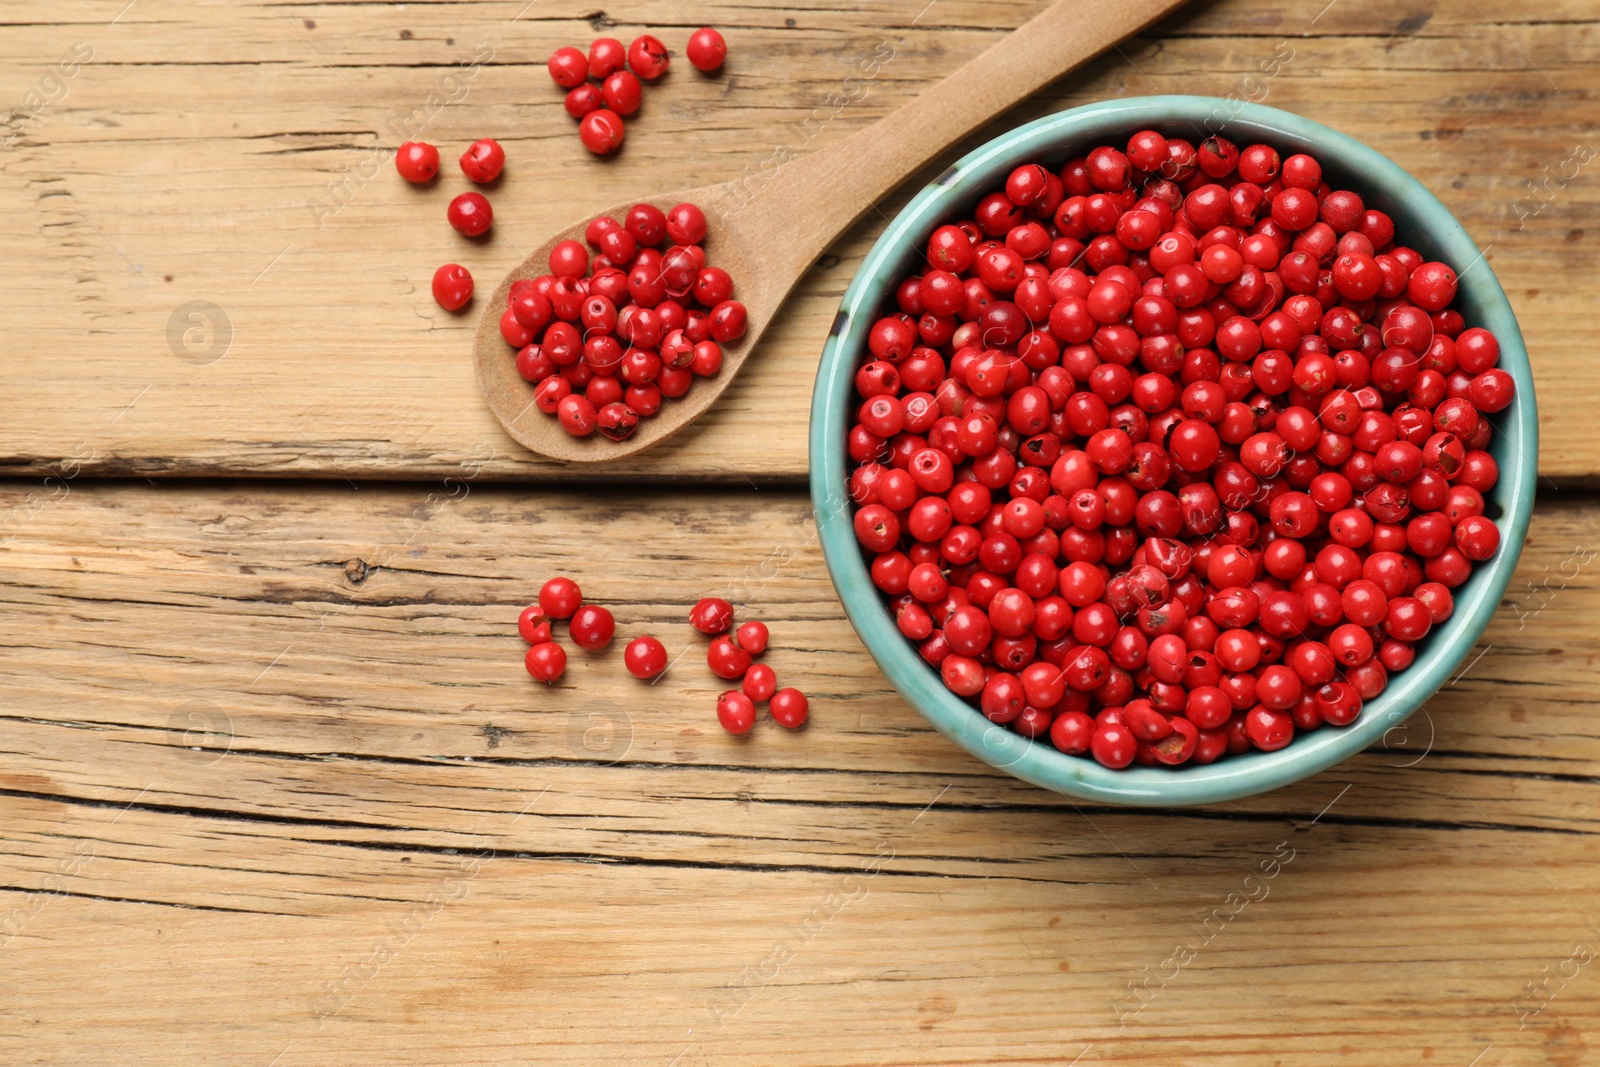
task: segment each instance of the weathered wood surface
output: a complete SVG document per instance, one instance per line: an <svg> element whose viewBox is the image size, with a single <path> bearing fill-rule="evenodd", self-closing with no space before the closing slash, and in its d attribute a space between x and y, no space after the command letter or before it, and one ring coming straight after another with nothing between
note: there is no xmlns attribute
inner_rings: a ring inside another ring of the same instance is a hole
<svg viewBox="0 0 1600 1067"><path fill-rule="evenodd" d="M1484 653L1393 742L1290 789L1221 807L1150 814L1080 806L987 769L944 741L888 689L842 617L797 493L600 497L453 486L94 484L78 480L50 499L17 482L0 492L8 522L0 588L0 960L0 1060L18 1064L863 1063L1586 1064L1595 1029L1600 873L1593 861L1600 748L1593 725L1600 506L1562 499L1541 506L1511 595L1483 640ZM793 735L768 723L739 740L714 725L715 683L683 618L688 601L715 590L772 624L774 668L813 695L813 723ZM653 687L624 675L618 647L595 657L575 652L564 684L547 690L526 678L513 619L544 577L562 571L616 612L622 636L652 630L684 657Z"/></svg>
<svg viewBox="0 0 1600 1067"><path fill-rule="evenodd" d="M748 1063L1585 1064L1594 1058L1600 881L1593 859L1600 746L1593 723L1600 504L1561 496L1542 503L1515 585L1471 664L1402 735L1297 787L1219 807L1152 814L1079 806L980 765L939 737L887 687L839 612L800 494L749 490L801 477L814 360L840 294L884 220L871 216L815 268L720 411L616 474L690 483L676 495L524 493L488 483L569 477L512 446L482 407L469 368L471 321L439 312L425 284L440 261L467 262L486 289L542 235L597 205L755 169L777 148L830 144L914 95L1043 6L885 0L795 8L650 1L621 11L551 3L57 4L20 0L0 10L2 286L0 471L31 476L0 488L0 1063L141 1065ZM1406 2L1198 2L975 137L1068 105L1148 92L1238 93L1311 116L1370 141L1435 189L1483 246L1522 320L1541 387L1544 474L1562 489L1600 481L1590 338L1595 334L1595 10L1578 0ZM726 76L708 82L682 65L650 93L621 158L598 165L583 153L541 64L553 46L654 28L676 48L701 23L723 26L734 52ZM690 600L713 591L773 624L775 669L814 697L811 727L731 739L714 724L715 682L683 617ZM619 653L574 654L563 686L537 688L523 672L514 613L557 570L615 609L622 634L655 631L682 660L654 687L625 676ZM379 155L416 107L448 159L486 133L511 150L494 241L468 247L441 219L452 186L404 188ZM307 481L99 484L91 475L231 474ZM887 42L895 56L854 100L836 105L857 60ZM219 308L232 334L183 333L190 300ZM1279 75L1246 80L1291 48Z"/></svg>
<svg viewBox="0 0 1600 1067"><path fill-rule="evenodd" d="M473 318L442 313L427 295L432 269L450 259L470 265L485 291L542 236L605 203L756 170L781 146L799 150L836 141L913 96L1042 7L961 0L879 0L794 7L648 2L617 10L543 0L390 5L365 3L176 5L108 0L71 5L14 0L0 14L0 62L10 119L0 130L2 325L0 471L41 475L71 464L109 475L241 473L325 477L441 477L487 456L483 478L572 477L511 444L485 410L469 368ZM1366 140L1411 170L1459 215L1501 277L1525 328L1541 388L1544 474L1563 487L1600 477L1600 423L1593 418L1596 242L1595 7L1581 1L1220 0L1196 3L985 129L973 143L1038 114L1107 97L1162 92L1236 94L1305 114ZM840 294L884 220L875 214L848 234L806 279L743 377L696 430L615 470L617 476L770 483L803 475L808 402L817 353ZM726 29L733 55L725 76L708 81L680 64L648 97L620 158L597 164L581 148L542 65L553 46L655 28L678 50L690 26L711 22ZM463 185L451 162L469 139L495 134L511 153L507 177L493 194L500 227L484 246L459 240L442 221L445 202ZM402 185L386 162L406 122L445 150L449 179L425 192ZM882 45L894 54L871 81L844 82ZM887 218L916 183L881 205Z"/></svg>

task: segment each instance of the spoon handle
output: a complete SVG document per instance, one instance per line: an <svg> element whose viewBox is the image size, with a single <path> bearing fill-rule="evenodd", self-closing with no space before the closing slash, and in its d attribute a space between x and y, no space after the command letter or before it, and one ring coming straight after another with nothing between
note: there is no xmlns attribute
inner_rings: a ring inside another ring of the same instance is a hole
<svg viewBox="0 0 1600 1067"><path fill-rule="evenodd" d="M783 222L783 247L799 260L802 272L845 230L911 174L983 124L1181 4L1184 0L1059 0L909 103L843 140L790 161L767 174L733 183L741 207L756 207L761 215Z"/></svg>

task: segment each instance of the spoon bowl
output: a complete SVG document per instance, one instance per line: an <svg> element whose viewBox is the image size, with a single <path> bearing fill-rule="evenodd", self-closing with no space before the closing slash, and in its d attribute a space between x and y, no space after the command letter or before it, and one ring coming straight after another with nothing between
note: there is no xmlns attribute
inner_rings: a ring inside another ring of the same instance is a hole
<svg viewBox="0 0 1600 1067"><path fill-rule="evenodd" d="M748 232L751 213L740 212L733 191L723 183L617 204L595 214L621 220L636 203L648 203L664 211L680 203L694 203L708 217L708 261L728 271L736 283L734 296L748 311L747 332L739 339L722 345L724 362L717 376L696 379L688 393L679 399L664 398L662 408L655 416L641 419L635 433L619 442L595 433L583 438L567 434L558 420L534 406L534 385L521 377L515 366L515 352L500 335L499 322L514 281L547 275L550 253L561 240L583 241L587 220L554 234L511 271L492 292L481 317L475 339L474 361L478 382L490 408L510 436L529 449L559 461L591 463L620 459L648 448L682 430L713 403L736 374L777 311L793 282L775 291L772 272L762 270L749 252L759 235Z"/></svg>

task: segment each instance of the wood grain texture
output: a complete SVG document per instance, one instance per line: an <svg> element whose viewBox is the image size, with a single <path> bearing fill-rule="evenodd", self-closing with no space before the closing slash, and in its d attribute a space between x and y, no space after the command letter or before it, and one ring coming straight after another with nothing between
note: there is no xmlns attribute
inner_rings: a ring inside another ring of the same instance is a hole
<svg viewBox="0 0 1600 1067"><path fill-rule="evenodd" d="M21 0L0 14L0 63L12 109L0 133L4 306L2 471L41 475L70 466L113 475L238 473L327 477L442 477L481 462L483 479L573 477L510 444L483 406L470 369L471 319L440 312L426 291L434 267L458 259L488 287L543 236L606 203L760 171L783 148L798 152L836 142L925 89L1044 5L882 0L789 7L651 1L614 11L547 0L388 5L371 3L172 5L106 0L65 7ZM1222 0L1192 5L982 130L969 145L1040 113L1108 97L1158 92L1233 93L1311 116L1366 140L1416 174L1462 219L1505 284L1526 333L1542 394L1544 474L1563 487L1596 482L1599 447L1588 340L1600 323L1588 284L1598 266L1591 223L1600 201L1594 170L1595 9L1580 0L1422 2ZM888 199L813 268L724 402L684 436L617 471L618 476L769 483L803 476L808 400L818 352L842 290L876 233L928 172ZM541 64L553 46L653 27L677 46L689 26L708 22L726 29L734 55L718 80L677 68L651 93L619 159L597 164L582 149ZM463 243L442 222L456 176L427 191L402 186L386 160L408 122L452 158L468 140L489 132L506 142L512 162L494 197L501 226L486 245ZM892 49L876 78L859 79L859 60ZM1262 77L1261 63L1293 52L1276 77Z"/></svg>
<svg viewBox="0 0 1600 1067"><path fill-rule="evenodd" d="M802 498L795 493L527 494L475 485L200 484L110 485L76 481L48 500L15 482L0 491L7 523L0 608L0 950L9 982L0 1009L0 1059L13 1064L797 1063L1469 1064L1586 1063L1600 1005L1593 994L1600 875L1592 861L1600 746L1593 729L1600 504L1556 498L1540 506L1512 592L1482 642L1485 651L1392 742L1288 790L1213 808L1147 814L1081 806L977 764L937 735L887 688L840 614ZM684 617L689 601L714 591L772 624L774 668L814 697L811 726L790 734L766 722L742 740L715 727L715 685ZM562 686L538 687L523 673L515 612L554 571L568 572L617 614L620 635L653 631L683 658L653 687L625 676L618 649L574 656Z"/></svg>

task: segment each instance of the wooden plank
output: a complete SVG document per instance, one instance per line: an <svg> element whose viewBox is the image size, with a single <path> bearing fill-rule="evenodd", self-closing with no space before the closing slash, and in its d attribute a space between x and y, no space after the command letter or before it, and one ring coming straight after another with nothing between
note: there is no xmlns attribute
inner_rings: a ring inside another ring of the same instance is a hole
<svg viewBox="0 0 1600 1067"><path fill-rule="evenodd" d="M915 94L1039 8L1039 0L1002 11L977 1L825 3L802 8L710 3L685 13L657 0L618 14L508 0L411 5L247 3L170 9L108 0L70 10L28 0L8 5L0 44L9 92L22 112L7 125L0 185L14 209L1 214L6 419L0 429L0 471L40 475L79 468L112 475L239 473L396 478L447 476L469 465L487 479L572 477L513 446L484 410L469 369L471 318L445 315L428 299L427 280L440 262L462 260L487 288L541 235L603 203L757 169L779 143L800 149L846 135ZM1585 226L1600 205L1592 164L1574 163L1600 147L1588 108L1596 65L1593 7L1575 0L1487 0L1445 8L1345 0L1320 12L1274 0L1225 0L1188 9L994 124L972 143L1031 117L1102 98L1155 92L1236 93L1305 114L1367 140L1416 174L1459 214L1502 279L1522 320L1543 392L1543 472L1562 487L1593 482L1600 449L1586 339L1600 324L1594 300L1559 279L1594 275L1597 243ZM742 484L799 480L806 468L805 426L816 357L841 292L884 220L870 216L811 273L746 374L699 430L610 472L621 478L680 477ZM599 165L582 151L541 65L553 46L655 26L675 45L700 20L725 27L734 53L726 76L713 81L679 69L651 93L621 158ZM459 179L425 192L401 186L378 155L399 141L393 123L419 109L449 159L466 140L491 132L508 144L511 168L494 195L501 226L493 242L469 247L442 225L443 206ZM881 74L834 114L843 79L882 41L895 50ZM1269 80L1258 72L1282 44L1294 56ZM881 208L890 216L908 195L904 190ZM206 333L206 314L229 331Z"/></svg>
<svg viewBox="0 0 1600 1067"><path fill-rule="evenodd" d="M1600 748L1592 723L1600 504L1558 499L1540 507L1516 582L1474 662L1405 736L1288 790L1214 808L1148 814L1076 805L975 763L939 737L886 687L841 615L798 494L586 495L419 486L79 484L32 506L13 482L0 495L11 516L0 615L0 936L11 993L0 1007L0 1056L12 1063L596 1063L1064 1063L1465 1063L1582 1062L1600 1010L1589 992L1600 875L1590 860ZM813 723L794 735L765 722L750 738L730 738L713 723L714 682L683 619L689 601L723 591L773 627L772 665L813 695ZM655 687L625 676L617 652L575 654L564 685L538 688L522 671L514 613L553 571L568 572L617 613L621 634L652 630L684 656Z"/></svg>

